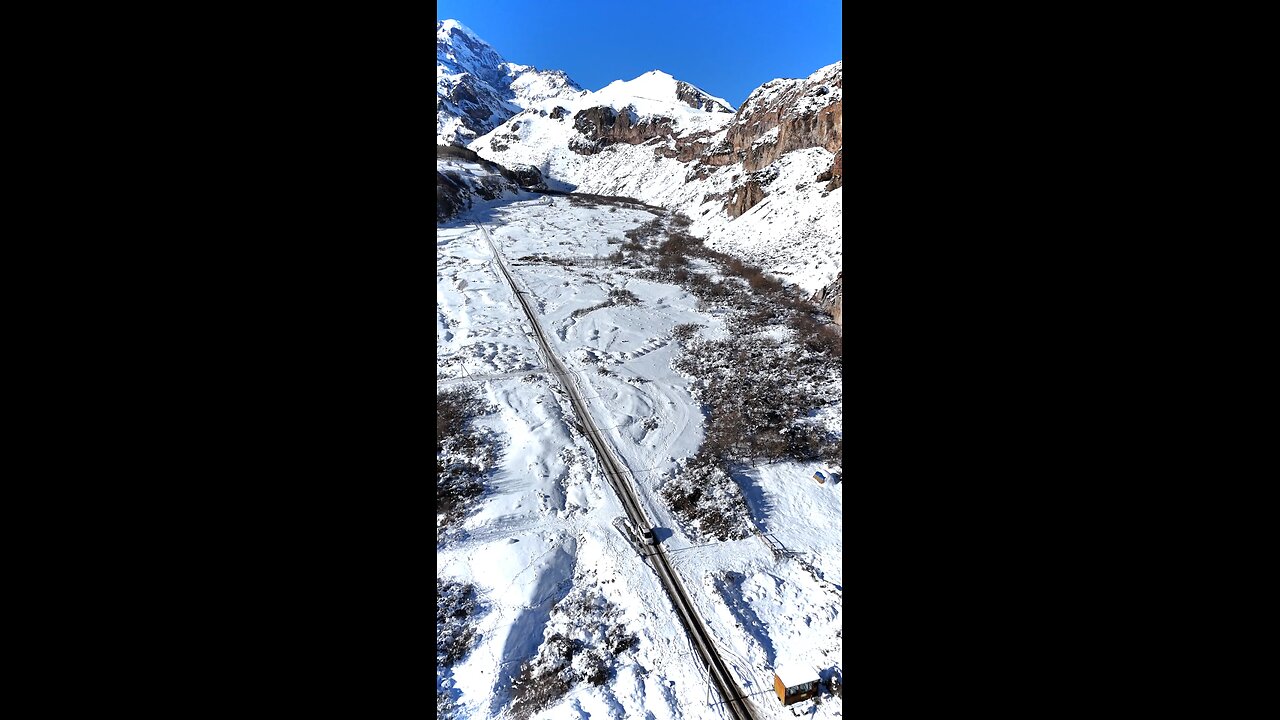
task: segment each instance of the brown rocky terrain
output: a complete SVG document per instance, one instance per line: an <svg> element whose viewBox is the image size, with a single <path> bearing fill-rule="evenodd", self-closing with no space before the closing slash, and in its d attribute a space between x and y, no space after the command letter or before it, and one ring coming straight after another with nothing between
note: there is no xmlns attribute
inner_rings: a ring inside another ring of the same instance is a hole
<svg viewBox="0 0 1280 720"><path fill-rule="evenodd" d="M712 99L704 93L688 83L681 81L676 82L676 98L680 101L695 109L699 109L709 112L721 112L730 113L734 110Z"/></svg>
<svg viewBox="0 0 1280 720"><path fill-rule="evenodd" d="M804 79L782 79L766 83L752 93L739 109L725 135L725 140L705 158L709 165L721 165L742 161L744 173L752 173L770 165L785 153L802 148L820 147L837 155L832 167L821 179L834 182L827 189L841 186L836 179L842 174L842 67L838 63L823 74ZM751 192L742 196L757 198L749 204L725 204L732 217L736 217L763 198L763 194Z"/></svg>
<svg viewBox="0 0 1280 720"><path fill-rule="evenodd" d="M640 144L656 138L670 137L674 131L672 118L658 116L646 116L640 120L632 108L626 108L619 112L608 106L599 106L580 111L574 117L574 127L582 135L569 147L575 152L585 155L593 154L614 143Z"/></svg>

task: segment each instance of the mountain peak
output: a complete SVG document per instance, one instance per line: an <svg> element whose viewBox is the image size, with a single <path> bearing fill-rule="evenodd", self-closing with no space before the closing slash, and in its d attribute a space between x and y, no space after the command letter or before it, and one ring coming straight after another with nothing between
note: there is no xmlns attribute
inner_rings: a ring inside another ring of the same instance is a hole
<svg viewBox="0 0 1280 720"><path fill-rule="evenodd" d="M633 96L640 99L674 102L707 112L734 112L733 106L723 99L716 97L689 83L682 81L663 71L654 69L631 80L616 80L598 92L603 97Z"/></svg>
<svg viewBox="0 0 1280 720"><path fill-rule="evenodd" d="M494 48L456 19L437 21L437 144L464 143L487 132L532 103L551 98L576 96L581 89L562 71L542 71L535 67L506 61Z"/></svg>
<svg viewBox="0 0 1280 720"><path fill-rule="evenodd" d="M437 33L438 37L444 37L451 34L455 30L479 40L475 32L458 21L454 19L448 19L437 22Z"/></svg>

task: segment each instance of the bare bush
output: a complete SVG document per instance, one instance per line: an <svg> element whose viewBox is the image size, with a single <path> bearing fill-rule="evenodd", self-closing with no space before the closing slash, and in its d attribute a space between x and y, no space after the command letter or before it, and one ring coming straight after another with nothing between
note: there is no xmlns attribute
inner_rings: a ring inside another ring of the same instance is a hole
<svg viewBox="0 0 1280 720"><path fill-rule="evenodd" d="M701 254L702 243L700 239L680 232L672 232L668 234L668 239L660 244L658 250L662 255L675 255L683 257L689 257Z"/></svg>
<svg viewBox="0 0 1280 720"><path fill-rule="evenodd" d="M480 607L475 598L474 585L448 581L443 582L437 577L436 597L437 619L437 665L450 667L463 658L473 648L475 636L475 620L480 611Z"/></svg>
<svg viewBox="0 0 1280 720"><path fill-rule="evenodd" d="M473 388L458 386L437 393L437 429L435 489L438 541L474 506L483 492L483 474L497 462L500 446L496 435L492 430L473 427L474 418L492 412L493 408L486 406Z"/></svg>
<svg viewBox="0 0 1280 720"><path fill-rule="evenodd" d="M656 237L660 235L662 231L662 223L660 219L656 218L635 228L625 231L624 234L627 238L638 241Z"/></svg>
<svg viewBox="0 0 1280 720"><path fill-rule="evenodd" d="M707 409L704 442L698 453L725 466L746 461L812 460L827 452L826 447L835 440L809 418L811 411L829 404L822 389L839 383L840 371L839 361L826 352L816 351L804 344L778 342L755 334L739 315L730 337L718 341L687 344L687 350L673 363L673 368L695 379L690 391Z"/></svg>
<svg viewBox="0 0 1280 720"><path fill-rule="evenodd" d="M696 334L697 330L704 326L700 324L694 323L683 323L675 326L672 331L673 337L680 340L686 340L692 337Z"/></svg>
<svg viewBox="0 0 1280 720"><path fill-rule="evenodd" d="M682 529L696 542L734 540L749 536L752 527L749 513L739 487L722 467L705 456L698 456L691 460L686 468L662 486L660 493L682 525Z"/></svg>
<svg viewBox="0 0 1280 720"><path fill-rule="evenodd" d="M598 686L603 685L613 673L620 654L638 645L639 639L619 622L621 610L593 589L584 587L573 590L553 607L544 634L545 639L536 656L523 664L512 690L512 716L523 719L551 705L566 694L576 684L583 682Z"/></svg>
<svg viewBox="0 0 1280 720"><path fill-rule="evenodd" d="M614 304L625 305L635 305L639 303L640 299L628 289L615 287L610 290L608 296Z"/></svg>

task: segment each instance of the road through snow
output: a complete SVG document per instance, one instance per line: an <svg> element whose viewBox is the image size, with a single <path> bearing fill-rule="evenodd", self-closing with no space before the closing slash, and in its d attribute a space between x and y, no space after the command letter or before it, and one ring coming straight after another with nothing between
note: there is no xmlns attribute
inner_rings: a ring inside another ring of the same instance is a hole
<svg viewBox="0 0 1280 720"><path fill-rule="evenodd" d="M530 306L526 291L522 290L511 275L498 247L482 223L475 224L486 239L500 273L508 284L532 327L538 351L546 367L568 393L569 400L583 427L584 433L597 454L607 479L634 525L641 530L652 529L653 525L637 497L632 481L628 479L629 470L599 430L583 399L573 373L569 372L549 344L536 314ZM727 708L737 720L760 720L755 707L728 670L717 647L676 571L668 561L662 545L643 555L651 564L667 592L695 648L700 656Z"/></svg>

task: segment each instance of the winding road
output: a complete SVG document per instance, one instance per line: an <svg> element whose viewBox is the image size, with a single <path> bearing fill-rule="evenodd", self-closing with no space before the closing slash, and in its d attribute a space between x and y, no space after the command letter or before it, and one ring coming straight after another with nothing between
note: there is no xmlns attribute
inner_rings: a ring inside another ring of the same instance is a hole
<svg viewBox="0 0 1280 720"><path fill-rule="evenodd" d="M520 289L510 274L498 247L482 223L475 223L488 244L501 274L510 288L530 323L546 367L566 391L571 404L585 431L585 435L597 454L607 480L622 504L629 519L639 531L651 529L653 525L642 507L631 483L626 465L613 451L609 443L601 433L580 394L571 374L553 351L524 291ZM702 619L698 614L682 581L659 544L651 548L652 552L642 554L654 570L670 598L677 613L724 703L735 720L760 720L755 707L726 667Z"/></svg>

